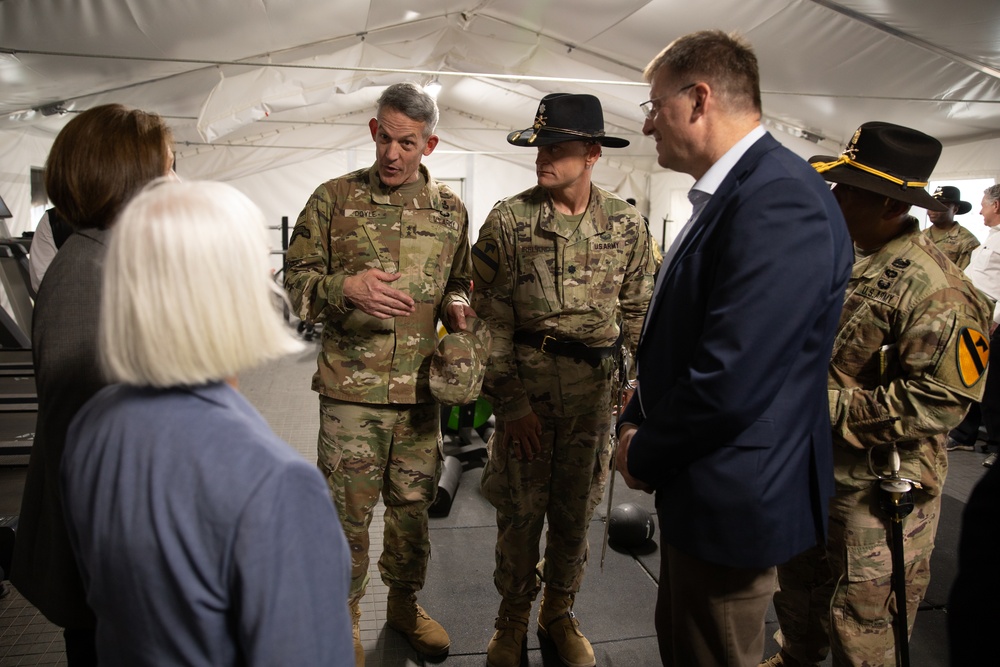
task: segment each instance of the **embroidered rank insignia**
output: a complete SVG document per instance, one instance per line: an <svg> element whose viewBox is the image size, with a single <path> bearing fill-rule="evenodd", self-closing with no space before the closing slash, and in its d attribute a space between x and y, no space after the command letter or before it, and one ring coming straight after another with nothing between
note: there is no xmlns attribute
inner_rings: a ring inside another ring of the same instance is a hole
<svg viewBox="0 0 1000 667"><path fill-rule="evenodd" d="M989 357L989 338L976 329L964 327L960 332L957 350L957 362L960 378L966 387L972 387L982 378L986 371Z"/></svg>
<svg viewBox="0 0 1000 667"><path fill-rule="evenodd" d="M478 242L473 246L471 251L474 277L474 287L485 287L504 282L506 273L500 260L498 246L495 240L487 238Z"/></svg>

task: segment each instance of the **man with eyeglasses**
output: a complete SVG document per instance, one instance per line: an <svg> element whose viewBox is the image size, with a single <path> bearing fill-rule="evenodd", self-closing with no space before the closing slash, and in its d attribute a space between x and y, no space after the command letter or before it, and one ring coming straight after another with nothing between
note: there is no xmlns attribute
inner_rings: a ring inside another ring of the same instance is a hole
<svg viewBox="0 0 1000 667"><path fill-rule="evenodd" d="M630 487L655 492L661 539L661 567L655 620L663 665L756 666L763 655L765 614L775 585L775 567L825 539L827 502L833 490L831 433L826 388L827 367L852 261L847 227L829 188L816 171L762 130L758 66L752 48L740 37L705 30L676 39L647 66L644 74L651 87L643 133L654 138L660 166L693 175L693 215L665 256L637 350L638 388L619 421L618 467Z"/></svg>

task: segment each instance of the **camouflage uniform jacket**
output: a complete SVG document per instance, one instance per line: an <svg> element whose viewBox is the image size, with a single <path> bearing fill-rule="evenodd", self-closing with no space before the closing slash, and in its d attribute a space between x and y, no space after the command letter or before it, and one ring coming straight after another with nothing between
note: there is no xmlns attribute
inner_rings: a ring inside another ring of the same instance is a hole
<svg viewBox="0 0 1000 667"><path fill-rule="evenodd" d="M988 354L991 308L964 274L920 232L914 218L910 228L873 254L856 259L845 297L845 303L834 345L828 383L831 420L833 428L835 475L838 493L870 487L875 478L868 469L867 451L873 448L874 469L884 473L889 443L896 441L902 461L901 476L920 481L928 494L939 495L947 469L945 434L962 420L970 402L980 400L985 383L984 370ZM887 345L886 383L881 380L879 349Z"/></svg>
<svg viewBox="0 0 1000 667"><path fill-rule="evenodd" d="M928 237L945 255L961 269L965 269L969 264L972 251L980 245L978 238L966 228L956 223L951 229L942 232L932 225L923 231L924 235Z"/></svg>
<svg viewBox="0 0 1000 667"><path fill-rule="evenodd" d="M534 412L547 416L570 417L593 411L601 400L609 400L611 359L596 366L567 357L545 353L532 347L513 343L514 332L545 333L561 341L574 341L593 347L613 346L624 324L627 343L633 354L653 288L657 266L647 228L637 210L620 198L593 185L586 215L575 229L562 229L547 191L538 186L497 203L486 219L473 252L474 279L473 308L489 323L494 342L483 390L489 397L499 419L513 420Z"/></svg>
<svg viewBox="0 0 1000 667"><path fill-rule="evenodd" d="M321 394L344 401L373 404L413 404L433 402L429 388L429 363L437 342L436 325L443 310L452 302L468 303L471 276L468 219L465 206L451 189L433 181L423 165L419 168L427 184L414 199L404 201L398 192L388 192L381 184L375 167L359 170L324 183L315 190L299 216L287 250L285 285L296 313L304 320L323 323L322 347L312 388ZM383 320L366 314L346 300L343 292L344 278L373 267L403 276L390 285L412 296L417 308L411 316Z"/></svg>

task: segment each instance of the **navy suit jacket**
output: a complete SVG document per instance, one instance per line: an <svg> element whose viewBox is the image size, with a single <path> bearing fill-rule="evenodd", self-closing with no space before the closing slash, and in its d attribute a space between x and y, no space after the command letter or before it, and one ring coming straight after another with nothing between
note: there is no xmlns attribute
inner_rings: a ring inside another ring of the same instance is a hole
<svg viewBox="0 0 1000 667"><path fill-rule="evenodd" d="M827 503L833 489L831 429L827 393L827 372L834 337L853 260L852 246L841 211L824 180L803 160L766 134L749 148L714 193L671 262L649 314L637 352L639 388L620 420L639 425L628 451L628 472L655 488L663 541L690 555L719 565L761 568L780 564L826 538Z"/></svg>

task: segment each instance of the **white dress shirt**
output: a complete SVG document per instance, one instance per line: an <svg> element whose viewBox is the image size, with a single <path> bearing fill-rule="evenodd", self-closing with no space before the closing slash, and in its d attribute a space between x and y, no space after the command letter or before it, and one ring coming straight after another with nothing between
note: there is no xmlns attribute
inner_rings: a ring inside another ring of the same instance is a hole
<svg viewBox="0 0 1000 667"><path fill-rule="evenodd" d="M986 241L971 253L970 262L965 271L966 276L970 279L976 288L998 302L994 310L993 321L1000 324L1000 227L992 227L989 232Z"/></svg>

